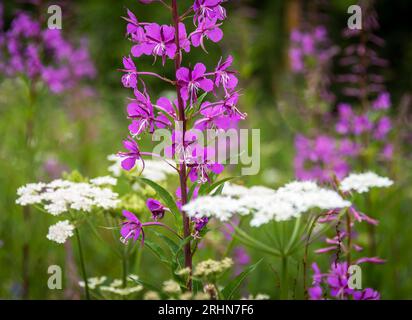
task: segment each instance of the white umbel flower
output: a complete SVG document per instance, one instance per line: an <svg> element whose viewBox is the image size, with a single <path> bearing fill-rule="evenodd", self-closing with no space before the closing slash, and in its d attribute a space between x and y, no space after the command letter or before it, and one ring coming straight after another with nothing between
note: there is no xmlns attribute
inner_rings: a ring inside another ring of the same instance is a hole
<svg viewBox="0 0 412 320"><path fill-rule="evenodd" d="M340 188L343 192L347 192L352 190L359 193L363 193L368 192L370 188L376 187L380 188L392 186L393 181L386 177L379 176L375 173L371 172L364 173L356 174L352 173L341 181Z"/></svg>
<svg viewBox="0 0 412 320"><path fill-rule="evenodd" d="M92 184L81 182L74 182L58 179L47 184L43 183L33 184L28 184L18 189L17 193L19 197L16 201L17 204L23 205L29 205L36 204L43 205L45 210L52 215L59 215L70 210L89 212L94 208L101 208L106 210L116 208L119 202L118 195L108 188ZM96 179L98 183L102 182L102 177L105 182L110 182L104 176Z"/></svg>
<svg viewBox="0 0 412 320"><path fill-rule="evenodd" d="M163 282L163 286L162 288L163 292L167 293L168 294L177 294L181 292L181 290L180 286L176 281L172 280L168 280Z"/></svg>
<svg viewBox="0 0 412 320"><path fill-rule="evenodd" d="M104 283L107 279L106 275L101 277L92 277L87 279L89 289L95 290L93 289L95 289ZM81 287L85 287L85 282L83 281L79 281L79 286Z"/></svg>
<svg viewBox="0 0 412 320"><path fill-rule="evenodd" d="M98 177L90 180L90 182L94 185L99 186L106 185L110 185L115 186L117 183L117 179L113 177L109 176L101 176L103 177Z"/></svg>
<svg viewBox="0 0 412 320"><path fill-rule="evenodd" d="M67 220L63 220L65 221L60 221L55 224L50 226L49 229L47 236L47 239L57 242L57 243L61 244L65 243L68 238L72 236L73 236L73 230L76 228Z"/></svg>
<svg viewBox="0 0 412 320"><path fill-rule="evenodd" d="M251 226L257 227L274 220L277 221L283 221L298 217L305 212L313 208L317 208L325 210L348 207L351 203L345 200L335 191L319 187L316 183L305 181L294 181L276 190L260 186L255 186L251 188L247 188L242 186L228 185L223 188L222 195L216 196L202 196L186 204L183 208L190 217L214 217L223 222L228 221L234 214L243 215L252 214Z"/></svg>

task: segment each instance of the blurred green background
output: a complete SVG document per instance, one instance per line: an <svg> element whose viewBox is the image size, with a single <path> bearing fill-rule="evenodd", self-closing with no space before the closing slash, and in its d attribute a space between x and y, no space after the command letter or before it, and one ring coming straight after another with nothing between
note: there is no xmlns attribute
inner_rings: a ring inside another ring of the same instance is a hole
<svg viewBox="0 0 412 320"><path fill-rule="evenodd" d="M76 287L63 291L52 291L47 288L47 267L52 264L66 265L66 283L74 283L69 278L77 279L77 274L70 273L71 261L62 248L45 240L46 229L54 219L37 212L31 215L29 223L23 219L23 209L15 205L16 191L19 186L32 181L49 180L62 168L67 171L78 169L83 175L91 177L107 174L107 155L120 151L122 139L127 135L128 120L125 115L125 105L128 92L120 84L121 57L129 53L131 43L125 39L125 23L121 18L129 7L143 21L170 22L168 13L160 5L142 6L135 0L84 0L80 1L59 1L63 9L63 32L69 37L88 37L92 57L97 69L97 77L90 84L96 93L90 97L50 95L45 88L39 93L34 116L34 147L29 150L25 147L25 115L28 102L27 84L22 80L1 79L0 88L0 298L18 299L25 295L23 274L29 274L29 294L24 298L37 299L78 297ZM288 66L287 49L290 30L298 26L314 12L323 12L317 24L326 25L334 44L343 45L341 31L347 24L346 8L354 1L339 0L327 1L270 0L233 0L226 3L229 18L223 26L225 37L219 45L207 43L208 55L199 50L191 50L191 62L203 61L208 67L214 67L221 55L233 54L242 90L240 109L248 113L247 127L261 129L261 169L258 175L244 178L246 184L260 184L275 187L294 178L293 165L294 148L293 143L296 132L305 131L305 120L295 111L293 101L287 101L287 109L279 107L285 96L296 93ZM410 230L412 223L411 202L412 198L411 171L411 140L402 140L402 150L397 155L389 174L398 184L393 192L375 203L376 212L368 213L381 220L377 231L379 256L387 259L387 264L372 267L367 280L382 292L382 298L412 298L412 234ZM384 72L393 101L392 116L401 118L394 132L399 138L411 136L412 52L412 3L407 0L375 2L381 26L378 34L387 41L380 54L391 62ZM121 264L91 236L85 250L91 258L89 268L99 274L120 274ZM251 292L273 292L277 284L268 264L260 272L252 275ZM47 11L37 13L33 5L4 0L6 27L18 9L24 9L45 16ZM148 81L149 89L157 95L168 89L155 81ZM139 60L138 70L156 70L149 58ZM30 246L30 263L26 267L22 263L25 242ZM168 62L164 71L165 76L172 73L172 65ZM189 6L191 1L179 0L182 6ZM151 275L159 271L154 268Z"/></svg>

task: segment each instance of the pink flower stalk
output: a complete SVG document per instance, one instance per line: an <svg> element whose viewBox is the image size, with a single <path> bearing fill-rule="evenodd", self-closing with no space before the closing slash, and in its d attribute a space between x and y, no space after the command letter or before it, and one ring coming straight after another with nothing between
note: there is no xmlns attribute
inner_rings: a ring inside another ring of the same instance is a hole
<svg viewBox="0 0 412 320"><path fill-rule="evenodd" d="M216 43L224 37L220 27L226 16L226 10L221 6L222 0L197 0L180 16L177 0L171 0L171 8L173 25L160 25L154 22L140 22L129 9L125 18L127 22L126 33L132 44L131 55L123 58L123 75L121 81L124 87L133 90L135 98L128 104L127 113L132 122L129 126L131 137L123 143L127 151L118 153L122 159L122 168L130 171L141 158L151 153L141 152L134 138L139 138L146 134L152 134L156 128L168 129L172 130L172 142L165 149L166 156L175 160L180 184L177 194L176 205L180 208L192 198L196 197L200 184L211 183L225 168L214 159L212 152L199 142L197 131L212 128L224 130L246 117L237 107L239 95L236 91L238 81L235 71L230 69L233 61L231 55L224 61L222 57L217 65L208 72L206 66L201 62L191 65L183 65L183 54L191 51L191 47L203 46L206 39ZM141 59L145 56L161 57L163 66L168 60L173 61L175 69L174 79L168 79L156 73L137 70L133 57ZM176 97L171 100L165 97L151 97L144 82L144 77L153 77L174 86ZM189 219L181 209L183 224L181 239L191 236L198 237L208 222L208 217ZM158 200L148 199L147 205L155 220L161 219L167 209ZM192 264L192 242L188 241L184 248L185 266L191 268ZM216 102L206 101L199 106L197 102L200 96L211 92L217 97L223 97ZM189 32L184 22L191 13L194 17L194 24ZM156 1L140 1L146 4ZM138 223L133 237L137 235ZM180 125L172 128L177 121ZM191 282L186 286L191 290Z"/></svg>

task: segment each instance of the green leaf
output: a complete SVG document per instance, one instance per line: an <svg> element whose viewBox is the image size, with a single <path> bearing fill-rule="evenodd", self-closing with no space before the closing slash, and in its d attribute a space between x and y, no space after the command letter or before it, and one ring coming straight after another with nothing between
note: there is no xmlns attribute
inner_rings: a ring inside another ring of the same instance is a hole
<svg viewBox="0 0 412 320"><path fill-rule="evenodd" d="M179 259L179 253L183 251L184 246L192 239L192 236L190 234L189 236L181 240L179 244L178 248L174 256L174 261L176 261L181 265L183 265L183 258L181 262ZM182 256L181 256L182 258L184 257Z"/></svg>
<svg viewBox="0 0 412 320"><path fill-rule="evenodd" d="M204 185L202 185L200 191L199 189L199 194L203 195L208 194L215 190L216 191L212 194L215 195L220 195L224 186L224 183L230 181L234 179L241 178L238 176L233 176L235 177L231 177L225 178L214 183L209 186L209 185L204 184ZM204 186L203 190L202 188Z"/></svg>
<svg viewBox="0 0 412 320"><path fill-rule="evenodd" d="M261 262L263 258L256 263L247 267L247 268L230 282L222 291L223 298L227 300L230 300L236 292L242 283L249 274L254 271Z"/></svg>
<svg viewBox="0 0 412 320"><path fill-rule="evenodd" d="M164 203L172 212L174 214L179 217L180 213L180 212L172 195L165 189L161 186L155 182L149 179L141 177L138 177L138 179L153 188L162 199Z"/></svg>
<svg viewBox="0 0 412 320"><path fill-rule="evenodd" d="M159 260L169 266L171 265L170 257L169 259L165 254L163 250L160 246L153 242L149 240L145 240L145 246L151 250Z"/></svg>

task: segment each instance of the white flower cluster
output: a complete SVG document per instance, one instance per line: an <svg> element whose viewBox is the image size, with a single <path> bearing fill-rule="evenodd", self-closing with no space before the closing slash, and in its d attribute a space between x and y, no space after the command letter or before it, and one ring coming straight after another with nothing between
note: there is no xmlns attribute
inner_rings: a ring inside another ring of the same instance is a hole
<svg viewBox="0 0 412 320"><path fill-rule="evenodd" d="M143 290L143 286L141 285L137 285L132 287L127 287L123 288L121 287L105 286L101 286L100 289L102 291L110 292L111 293L122 296L125 296L142 291Z"/></svg>
<svg viewBox="0 0 412 320"><path fill-rule="evenodd" d="M255 295L257 296L253 296L251 293L248 297L244 297L240 300L269 300L270 298L270 296L266 294L263 294L259 293L257 294Z"/></svg>
<svg viewBox="0 0 412 320"><path fill-rule="evenodd" d="M110 185L115 186L117 183L117 179L113 177L109 176L101 176L103 177L98 177L90 180L90 182L94 185L99 186Z"/></svg>
<svg viewBox="0 0 412 320"><path fill-rule="evenodd" d="M96 277L88 278L88 281L87 279L89 289L95 290L93 289L95 289L104 283L107 279L107 277L103 276L101 277ZM85 287L85 282L83 281L79 281L79 286L81 287Z"/></svg>
<svg viewBox="0 0 412 320"><path fill-rule="evenodd" d="M181 289L179 284L176 281L172 280L168 280L164 282L163 281L163 285L162 289L165 293L170 294L176 294L181 293Z"/></svg>
<svg viewBox="0 0 412 320"><path fill-rule="evenodd" d="M340 185L340 189L345 192L353 190L359 193L363 193L368 192L370 188L377 187L388 187L392 185L393 181L386 177L382 177L372 172L368 172L364 173L356 174L351 174L347 177L342 180Z"/></svg>
<svg viewBox="0 0 412 320"><path fill-rule="evenodd" d="M122 287L123 281L119 279L115 279L107 286L102 286L103 283L106 282L107 278L105 275L101 277L93 277L88 279L88 287L92 290L99 289L102 291L109 292L118 295L125 296L142 291L144 286L140 285ZM129 274L127 281L132 283L138 279L138 275ZM78 286L84 287L85 285L84 281L80 281Z"/></svg>
<svg viewBox="0 0 412 320"><path fill-rule="evenodd" d="M316 183L307 181L294 181L276 190L273 190L265 187L257 186L250 188L228 184L225 185L220 196L205 196L197 198L184 206L183 208L190 217L214 217L221 221L228 221L234 214L243 215L252 214L251 226L260 226L273 220L278 221L283 221L298 217L303 213L313 208L318 208L326 210L351 206L351 202L344 200L339 194L331 190L319 187Z"/></svg>
<svg viewBox="0 0 412 320"><path fill-rule="evenodd" d="M28 184L18 189L17 193L19 197L16 201L16 203L23 206L27 205L38 204L44 206L44 210L53 215L59 215L70 210L90 212L94 208L101 208L106 210L116 208L119 202L118 195L108 188L96 186L96 184L109 181L106 177L94 178L94 184L79 182L74 182L58 179L46 184L44 183Z"/></svg>
<svg viewBox="0 0 412 320"><path fill-rule="evenodd" d="M175 173L174 169L164 161L160 160L153 159L151 160L144 160L145 166L141 176L156 182L161 182L167 180L168 175L171 175ZM116 177L120 176L123 170L121 164L122 159L116 155L109 155L108 158L109 161L114 162L108 169L111 174ZM143 169L141 161L136 162L137 168L138 173Z"/></svg>
<svg viewBox="0 0 412 320"><path fill-rule="evenodd" d="M194 277L201 277L216 276L221 274L233 266L233 260L230 258L225 258L221 261L216 261L211 259L203 261L197 264L193 273Z"/></svg>
<svg viewBox="0 0 412 320"><path fill-rule="evenodd" d="M54 241L60 244L61 244L65 243L68 238L72 236L73 236L73 230L76 228L67 220L63 220L65 221L60 221L55 224L50 226L48 231L47 238L48 239L52 241Z"/></svg>

